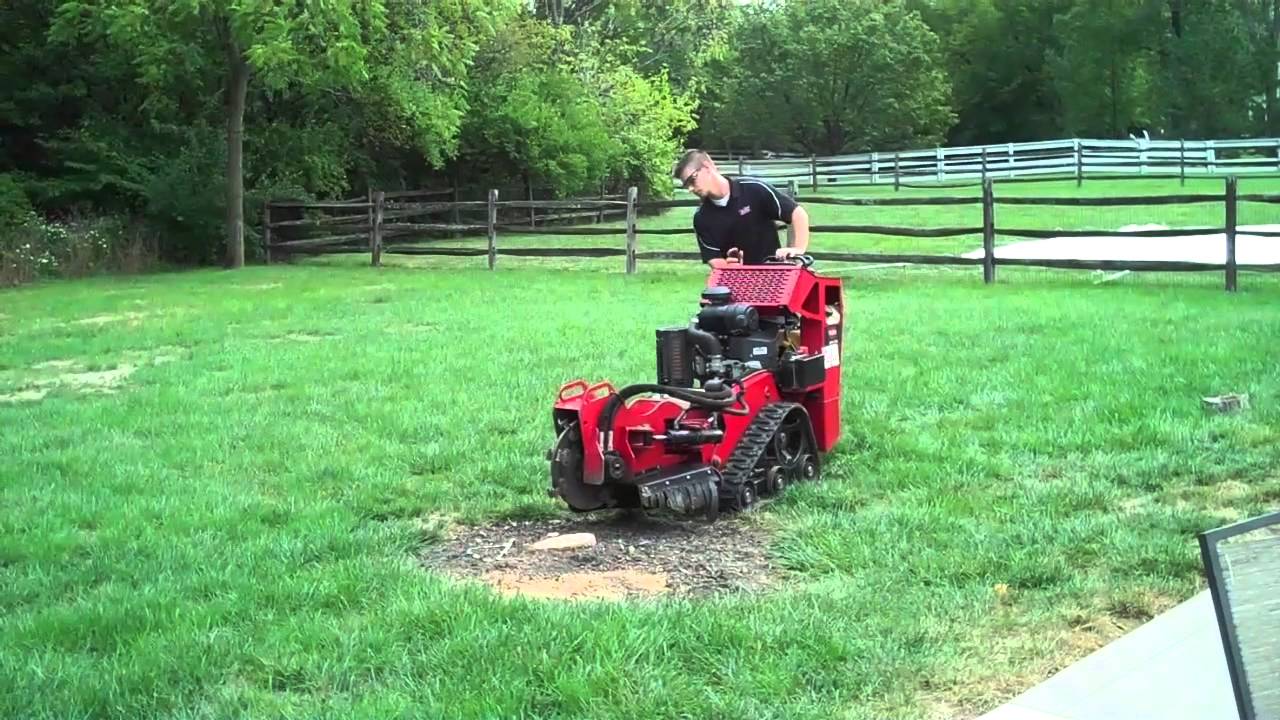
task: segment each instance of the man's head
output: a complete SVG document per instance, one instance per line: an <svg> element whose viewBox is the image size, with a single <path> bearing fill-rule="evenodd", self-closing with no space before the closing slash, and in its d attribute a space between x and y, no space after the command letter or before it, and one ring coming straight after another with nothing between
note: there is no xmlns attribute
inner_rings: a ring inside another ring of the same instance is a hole
<svg viewBox="0 0 1280 720"><path fill-rule="evenodd" d="M715 198L722 197L724 193L722 179L713 161L708 154L700 150L689 150L677 162L673 171L673 176L684 188L700 198Z"/></svg>

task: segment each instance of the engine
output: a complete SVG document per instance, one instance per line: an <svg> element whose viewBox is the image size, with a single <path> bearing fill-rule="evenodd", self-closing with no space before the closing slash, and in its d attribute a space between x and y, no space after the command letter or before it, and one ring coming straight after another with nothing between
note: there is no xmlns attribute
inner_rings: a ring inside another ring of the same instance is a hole
<svg viewBox="0 0 1280 720"><path fill-rule="evenodd" d="M731 382L741 380L753 373L764 370L774 372L781 386L796 388L805 387L821 380L822 356L804 354L800 342L800 317L789 313L762 317L755 305L733 301L731 289L718 285L702 292L703 307L687 326L663 328L657 331L657 378L660 385L688 388L715 379Z"/></svg>

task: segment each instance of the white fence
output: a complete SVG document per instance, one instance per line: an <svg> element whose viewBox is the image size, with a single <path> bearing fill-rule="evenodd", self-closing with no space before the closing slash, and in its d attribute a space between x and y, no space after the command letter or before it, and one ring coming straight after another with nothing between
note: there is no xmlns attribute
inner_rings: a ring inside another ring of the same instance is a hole
<svg viewBox="0 0 1280 720"><path fill-rule="evenodd" d="M793 180L800 186L859 185L912 185L980 182L985 178L1015 180L1074 178L1079 182L1088 177L1192 177L1238 175L1280 174L1280 138L1225 140L1098 140L1080 139L958 147L939 147L934 149L830 156L751 158L713 155L724 173L749 175L784 184Z"/></svg>

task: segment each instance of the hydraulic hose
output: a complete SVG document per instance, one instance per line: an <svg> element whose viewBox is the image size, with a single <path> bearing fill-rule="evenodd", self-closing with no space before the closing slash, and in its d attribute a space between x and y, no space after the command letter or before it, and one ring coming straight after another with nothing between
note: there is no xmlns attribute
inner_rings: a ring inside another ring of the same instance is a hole
<svg viewBox="0 0 1280 720"><path fill-rule="evenodd" d="M612 440L611 436L614 417L627 398L644 393L659 393L683 400L695 405L717 409L726 410L737 404L739 397L728 386L718 390L699 390L654 384L642 384L627 385L611 397L602 410L598 427L600 432L604 433L609 440L606 444L606 450L612 449Z"/></svg>

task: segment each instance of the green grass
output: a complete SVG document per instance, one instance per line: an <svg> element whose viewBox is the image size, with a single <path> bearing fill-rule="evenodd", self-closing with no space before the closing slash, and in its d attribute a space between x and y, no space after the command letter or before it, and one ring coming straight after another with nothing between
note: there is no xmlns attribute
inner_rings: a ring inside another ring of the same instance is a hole
<svg viewBox="0 0 1280 720"><path fill-rule="evenodd" d="M974 274L863 273L849 279L843 437L820 485L799 487L748 517L774 533L770 552L789 574L771 594L698 601L563 604L499 596L480 586L448 582L415 560L446 524L558 513L544 493L551 398L566 379L651 380L654 328L687 317L705 277L697 266L654 263L640 273L561 271L549 263L505 258L493 274L470 264L370 269L349 261L52 283L0 293L0 396L37 387L44 398L0 406L0 717L710 717L865 718L975 715L1202 586L1195 532L1280 506L1280 375L1275 364L1280 328L1275 284L1245 282L1234 296L1215 287L1013 282L984 287ZM1202 395L1248 391L1253 409L1232 417L1206 415ZM129 368L113 392L87 392L67 375Z"/></svg>

